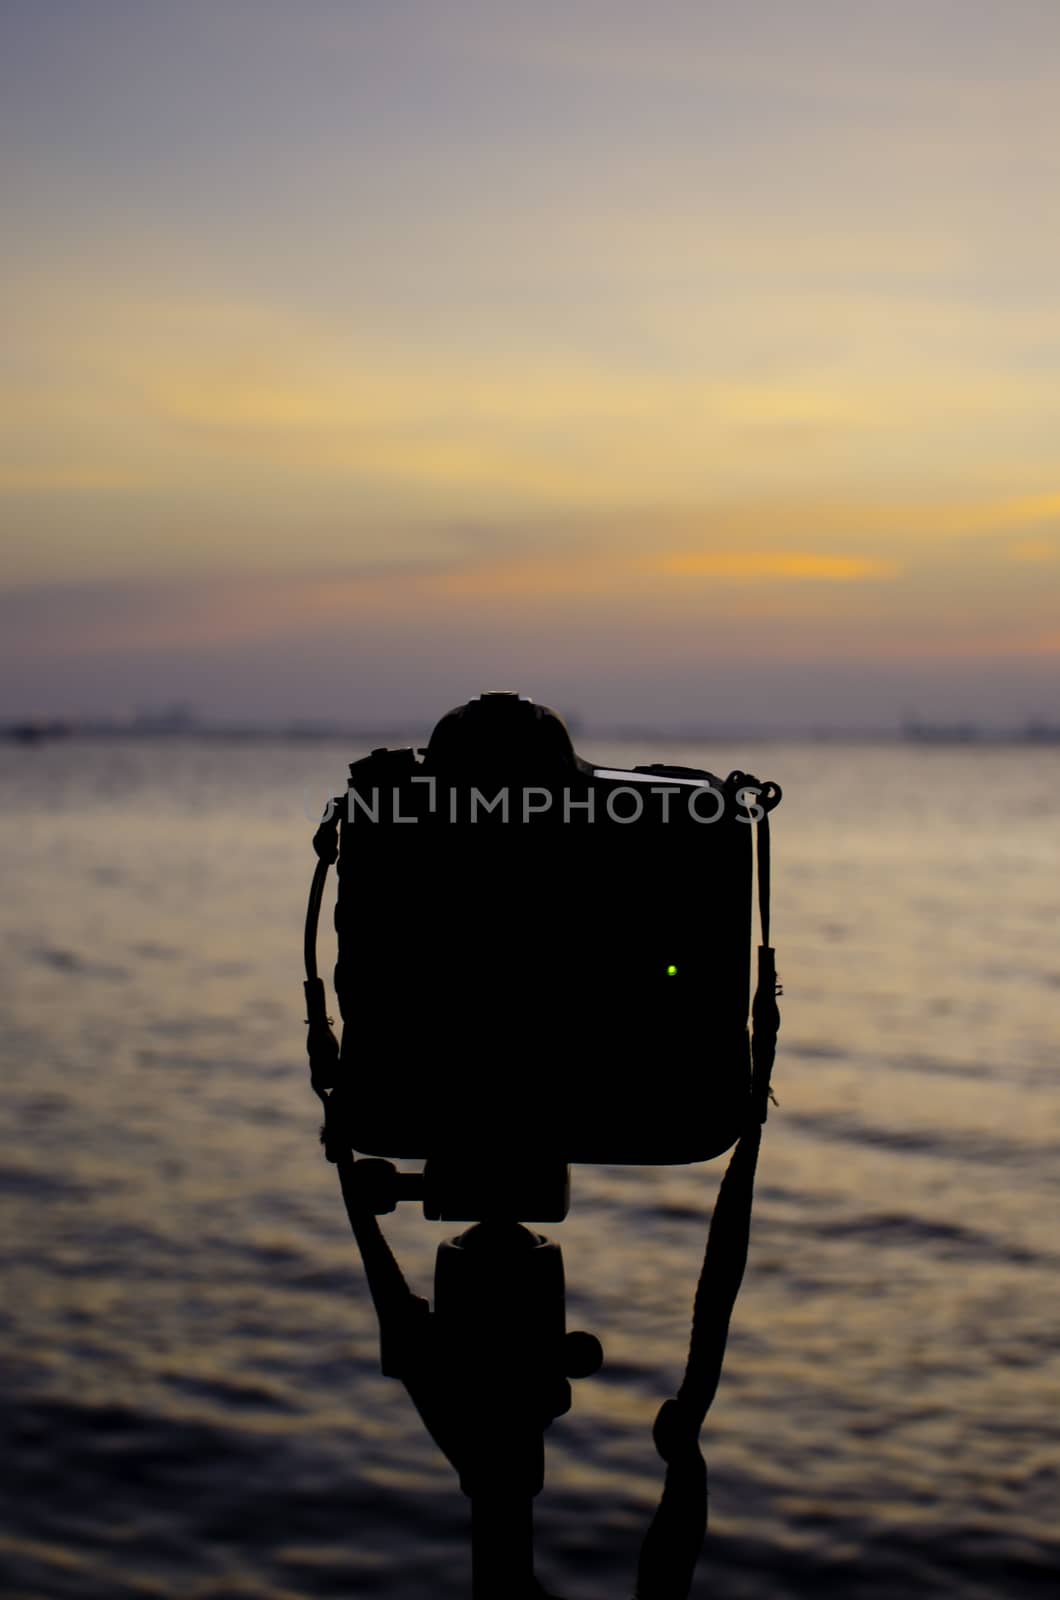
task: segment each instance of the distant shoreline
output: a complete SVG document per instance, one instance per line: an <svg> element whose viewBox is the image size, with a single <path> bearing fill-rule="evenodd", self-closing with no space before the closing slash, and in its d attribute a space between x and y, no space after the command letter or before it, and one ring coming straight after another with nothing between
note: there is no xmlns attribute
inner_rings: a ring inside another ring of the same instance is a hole
<svg viewBox="0 0 1060 1600"><path fill-rule="evenodd" d="M653 744L741 742L784 743L914 744L935 746L1060 745L1060 725L1032 722L1017 728L981 728L971 724L936 725L908 722L896 729L866 728L813 728L791 729L626 725L572 728L575 738L581 742L608 740ZM188 722L173 724L144 722L68 721L60 719L23 719L0 724L0 740L25 746L66 740L199 741L222 743L276 742L341 742L358 745L424 745L430 734L430 727L367 727L298 723L269 726Z"/></svg>

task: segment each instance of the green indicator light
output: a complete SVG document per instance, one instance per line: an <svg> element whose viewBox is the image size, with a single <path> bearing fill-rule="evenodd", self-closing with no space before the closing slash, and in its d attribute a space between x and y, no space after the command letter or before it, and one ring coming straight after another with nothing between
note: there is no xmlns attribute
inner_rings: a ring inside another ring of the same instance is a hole
<svg viewBox="0 0 1060 1600"><path fill-rule="evenodd" d="M668 976L672 977L677 975L678 969L676 965L670 964L666 970Z"/></svg>

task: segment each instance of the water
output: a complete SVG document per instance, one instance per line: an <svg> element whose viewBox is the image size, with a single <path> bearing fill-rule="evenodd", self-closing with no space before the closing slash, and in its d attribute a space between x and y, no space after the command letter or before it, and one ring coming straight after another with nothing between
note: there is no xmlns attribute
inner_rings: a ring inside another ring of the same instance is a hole
<svg viewBox="0 0 1060 1600"><path fill-rule="evenodd" d="M377 1374L376 1330L305 1076L299 960L312 812L342 780L351 751L329 743L229 745L177 742L69 743L0 751L3 1108L0 1177L5 1262L0 1342L5 1383L0 1583L16 1600L314 1600L318 1596L451 1597L467 1592L467 1506L399 1386ZM752 769L786 788L775 824L775 936L786 990L773 1112L763 1150L750 1263L706 1440L713 1526L695 1592L722 1600L943 1595L978 1600L1056 1594L1060 1092L1055 1076L1060 1002L1060 751L775 745L634 752L614 744L588 752L618 765L637 758ZM649 1433L656 1406L679 1382L707 1218L722 1166L684 1169L576 1169L572 1217L559 1228L570 1284L569 1324L601 1335L608 1362L549 1433L548 1483L537 1507L539 1575L569 1600L626 1596L661 1480ZM406 1207L386 1223L415 1287L428 1293L435 1245L447 1230Z"/></svg>

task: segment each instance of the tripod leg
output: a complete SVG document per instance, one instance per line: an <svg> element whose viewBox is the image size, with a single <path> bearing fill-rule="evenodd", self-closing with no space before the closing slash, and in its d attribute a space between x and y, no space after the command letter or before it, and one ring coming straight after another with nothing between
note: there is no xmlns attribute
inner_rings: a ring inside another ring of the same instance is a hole
<svg viewBox="0 0 1060 1600"><path fill-rule="evenodd" d="M533 1576L533 1502L529 1494L507 1491L502 1487L494 1491L478 1493L471 1497L472 1529L472 1600L529 1600L540 1593Z"/></svg>

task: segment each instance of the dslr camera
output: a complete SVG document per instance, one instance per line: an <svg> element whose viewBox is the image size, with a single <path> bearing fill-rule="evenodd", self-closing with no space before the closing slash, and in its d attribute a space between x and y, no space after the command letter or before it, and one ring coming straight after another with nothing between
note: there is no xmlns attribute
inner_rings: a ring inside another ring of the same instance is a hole
<svg viewBox="0 0 1060 1600"><path fill-rule="evenodd" d="M565 1215L558 1178L570 1163L669 1164L707 1160L731 1147L753 1114L749 1021L755 840L781 791L741 771L722 779L705 770L654 764L622 770L598 766L577 755L561 716L513 692L484 693L441 718L424 749L378 749L351 765L347 792L320 831L338 826L337 961L334 980L344 1028L328 1101L327 1138L367 1156L425 1161L427 1215L480 1219L490 1208L525 1218Z"/></svg>

